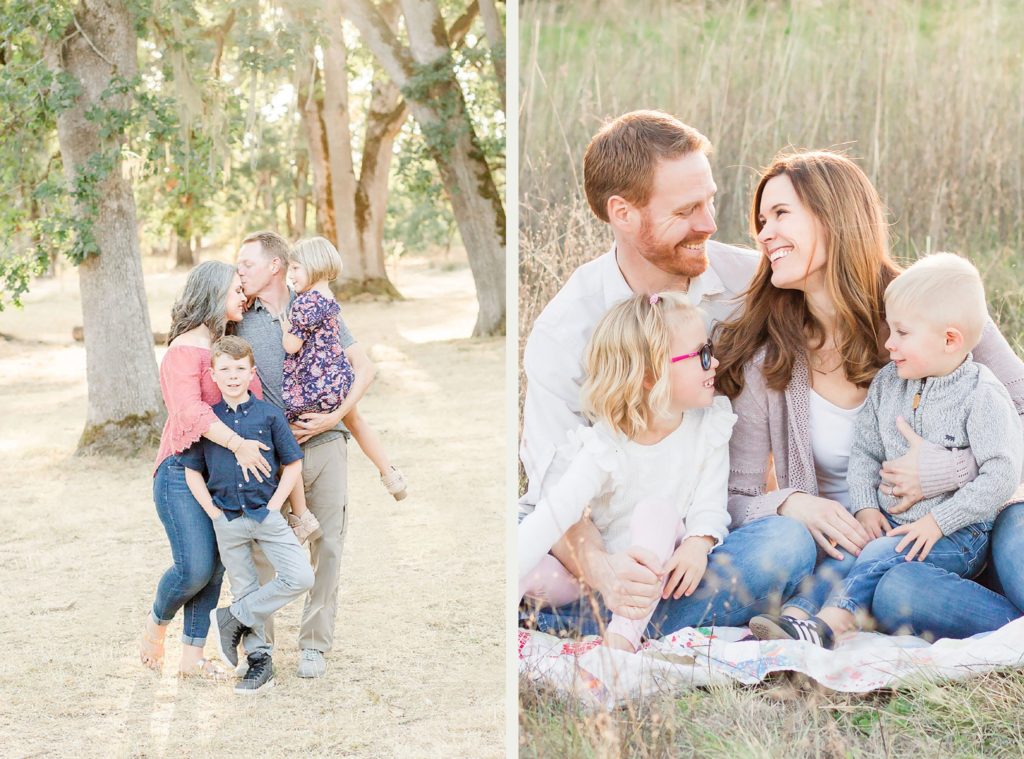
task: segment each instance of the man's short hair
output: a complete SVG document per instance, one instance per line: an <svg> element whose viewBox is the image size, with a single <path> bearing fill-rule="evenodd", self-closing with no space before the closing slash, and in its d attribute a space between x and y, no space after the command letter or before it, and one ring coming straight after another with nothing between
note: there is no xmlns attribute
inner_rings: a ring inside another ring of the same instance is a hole
<svg viewBox="0 0 1024 759"><path fill-rule="evenodd" d="M252 242L259 242L263 253L268 259L277 257L283 262L287 262L290 251L290 247L287 241L279 234L273 231L260 231L247 235L242 243L243 245Z"/></svg>
<svg viewBox="0 0 1024 759"><path fill-rule="evenodd" d="M647 207L653 188L654 175L658 161L678 158L695 151L710 155L712 148L710 141L698 131L666 113L652 110L640 110L625 114L604 125L591 140L584 155L584 187L589 204L594 214L603 221L608 222L607 204L610 197L618 195L637 207Z"/></svg>
<svg viewBox="0 0 1024 759"><path fill-rule="evenodd" d="M919 259L891 282L885 291L884 298L887 312L899 310L909 315L919 316L939 327L954 326L963 333L966 349L971 350L977 345L988 318L988 314L983 283L978 270L967 259L952 253L935 253Z"/></svg>
<svg viewBox="0 0 1024 759"><path fill-rule="evenodd" d="M211 367L215 364L216 360L221 356L226 355L236 360L248 357L252 367L255 363L253 351L250 343L246 340L240 337L232 335L225 335L216 341L211 348Z"/></svg>

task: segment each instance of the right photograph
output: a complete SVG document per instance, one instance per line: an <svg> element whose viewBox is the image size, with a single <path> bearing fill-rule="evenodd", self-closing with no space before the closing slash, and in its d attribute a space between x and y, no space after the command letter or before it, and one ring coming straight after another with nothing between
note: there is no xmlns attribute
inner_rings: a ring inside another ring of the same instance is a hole
<svg viewBox="0 0 1024 759"><path fill-rule="evenodd" d="M1024 697L1024 191L1023 8L1012 2L650 2L576 2L520 3L519 312L518 690L520 756L900 756L923 752L976 756L1020 753L1022 722L1013 705Z"/></svg>

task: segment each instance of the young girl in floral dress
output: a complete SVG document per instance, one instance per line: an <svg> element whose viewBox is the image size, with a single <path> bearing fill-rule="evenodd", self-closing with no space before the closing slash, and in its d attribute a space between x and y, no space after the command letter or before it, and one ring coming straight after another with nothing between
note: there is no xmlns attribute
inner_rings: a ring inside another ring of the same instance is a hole
<svg viewBox="0 0 1024 759"><path fill-rule="evenodd" d="M337 249L322 236L298 242L289 256L288 276L296 293L288 314L282 317L283 345L287 355L283 370L283 398L288 421L295 421L303 414L333 412L343 405L354 380L353 369L341 346L337 319L340 309L328 285L341 273L342 261ZM363 451L379 470L382 484L397 501L406 498L406 482L401 472L390 462L378 435L353 404L343 417L343 422ZM292 496L292 503L304 503L301 483ZM306 535L316 530L314 524Z"/></svg>

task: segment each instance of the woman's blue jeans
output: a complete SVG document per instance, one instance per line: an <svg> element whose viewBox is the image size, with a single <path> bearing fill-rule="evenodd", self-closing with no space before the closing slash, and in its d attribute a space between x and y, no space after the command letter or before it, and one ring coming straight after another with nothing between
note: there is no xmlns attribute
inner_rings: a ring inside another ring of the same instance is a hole
<svg viewBox="0 0 1024 759"><path fill-rule="evenodd" d="M925 563L909 562L889 570L878 584L872 602L873 614L881 630L890 633L906 632L937 638L962 638L996 629L1024 615L1024 502L1005 508L995 521L991 534L991 555L989 565L976 582L964 579L955 574Z"/></svg>
<svg viewBox="0 0 1024 759"><path fill-rule="evenodd" d="M185 469L173 453L161 463L154 478L153 493L158 515L166 531L171 547L173 564L160 578L152 610L152 618L157 625L167 625L180 608L184 607L183 644L202 647L205 643L210 623L209 615L219 599L224 569L219 557L212 521L192 495L185 480Z"/></svg>
<svg viewBox="0 0 1024 759"><path fill-rule="evenodd" d="M659 603L644 635L648 638L657 638L685 627L711 626L743 626L756 614L777 610L782 599L791 595L814 567L816 552L814 541L802 524L786 517L770 516L747 524L729 533L721 545L710 554L707 570L698 588L690 597L670 598ZM521 612L521 619L529 620L541 631L558 635L571 634L586 635L601 634L611 617L598 594L554 609L546 606L535 612Z"/></svg>

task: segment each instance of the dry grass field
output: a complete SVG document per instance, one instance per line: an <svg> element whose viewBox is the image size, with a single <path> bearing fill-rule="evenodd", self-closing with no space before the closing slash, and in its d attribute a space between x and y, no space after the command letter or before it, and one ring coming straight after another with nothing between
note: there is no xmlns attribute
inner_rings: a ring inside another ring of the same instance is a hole
<svg viewBox="0 0 1024 759"><path fill-rule="evenodd" d="M718 187L716 240L749 246L748 205L758 169L785 147L841 149L861 164L888 204L895 256L905 263L928 251L951 250L969 255L983 273L993 316L1020 355L1024 355L1024 111L1023 5L1006 0L964 3L947 0L765 0L657 0L640 6L620 0L576 0L554 3L526 0L520 9L520 355L534 319L575 268L607 250L612 236L589 212L582 190L582 154L590 137L606 119L636 108L661 108L702 130L716 147L712 165ZM608 713L588 713L520 677L520 756L529 757L591 756L810 757L927 756L1024 757L1024 669L956 683L861 696L840 695L779 679L759 687L719 687L662 697Z"/></svg>
<svg viewBox="0 0 1024 759"><path fill-rule="evenodd" d="M236 697L227 684L202 685L175 678L181 631L180 618L171 624L163 676L145 670L137 660L138 636L160 574L170 562L170 549L151 500L152 450L130 461L72 455L85 418L84 348L71 341L71 328L81 320L74 269L58 280L36 282L23 310L0 313L0 515L7 526L0 541L0 637L6 650L0 664L0 755L6 757L203 757L232 755L366 757L501 756L504 752L504 515L504 347L501 339L469 340L476 309L471 276L465 265L440 267L421 260L403 263L395 281L408 300L392 304L364 302L343 305L343 315L378 366L378 379L360 406L410 480L410 496L398 504L383 491L370 464L353 443L349 449L349 517L336 636L326 679L309 681L296 678L298 602L278 614L277 688L251 699ZM151 272L145 278L154 330L167 330L171 300L185 282L182 273ZM110 382L121 381L112 366Z"/></svg>

